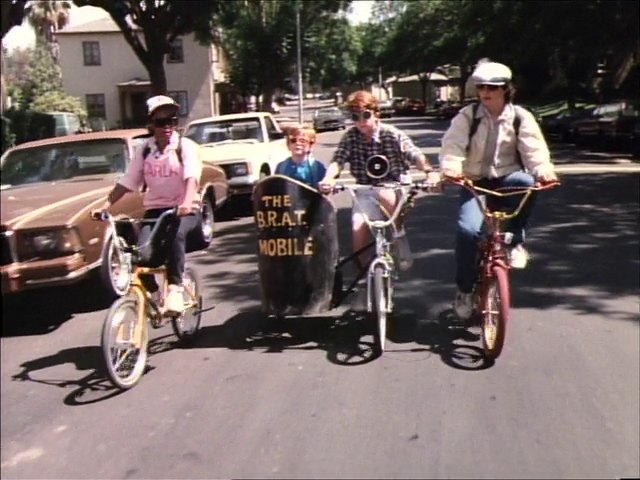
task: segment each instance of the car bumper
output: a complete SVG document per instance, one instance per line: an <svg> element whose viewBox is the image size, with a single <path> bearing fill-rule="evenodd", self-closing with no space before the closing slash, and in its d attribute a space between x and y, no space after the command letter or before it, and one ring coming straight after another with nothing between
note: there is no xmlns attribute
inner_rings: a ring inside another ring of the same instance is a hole
<svg viewBox="0 0 640 480"><path fill-rule="evenodd" d="M27 263L15 263L0 267L1 289L2 295L18 293L26 290L71 284L79 281L86 277L92 266L87 264L83 254L78 253L70 256L49 260L31 261Z"/></svg>

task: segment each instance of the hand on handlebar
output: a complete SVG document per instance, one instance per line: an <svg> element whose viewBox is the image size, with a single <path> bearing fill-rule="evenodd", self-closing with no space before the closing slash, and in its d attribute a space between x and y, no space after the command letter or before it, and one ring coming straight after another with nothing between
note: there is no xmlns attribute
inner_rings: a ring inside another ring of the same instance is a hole
<svg viewBox="0 0 640 480"><path fill-rule="evenodd" d="M183 205L179 205L176 209L176 215L179 216L186 216L190 215L194 213L194 209L191 203L186 205L184 203Z"/></svg>
<svg viewBox="0 0 640 480"><path fill-rule="evenodd" d="M99 221L105 220L108 214L108 210L110 206L110 205L105 203L103 206L98 209L91 210L90 212L90 216L92 220Z"/></svg>
<svg viewBox="0 0 640 480"><path fill-rule="evenodd" d="M320 181L318 185L318 189L321 193L325 194L329 194L333 192L335 187L335 179L329 179L331 180L324 179Z"/></svg>

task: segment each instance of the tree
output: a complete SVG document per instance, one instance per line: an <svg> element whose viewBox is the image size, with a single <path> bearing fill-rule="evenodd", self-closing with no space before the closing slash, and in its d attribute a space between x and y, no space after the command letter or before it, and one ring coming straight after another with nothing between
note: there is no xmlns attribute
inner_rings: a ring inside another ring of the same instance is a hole
<svg viewBox="0 0 640 480"><path fill-rule="evenodd" d="M27 0L10 0L10 2L4 2L4 4L0 10L1 18L2 39L12 27L21 25L24 17L24 12Z"/></svg>
<svg viewBox="0 0 640 480"><path fill-rule="evenodd" d="M184 0L176 1L159 0L73 0L78 7L89 5L102 8L108 13L121 30L126 40L149 74L153 94L167 94L167 82L164 67L165 56L169 52L171 43L177 38L193 33L202 44L212 44L217 38L217 29L215 23L215 14L223 2L219 0L208 0L204 1Z"/></svg>
<svg viewBox="0 0 640 480"><path fill-rule="evenodd" d="M36 35L42 37L47 43L51 44L55 42L55 33L68 24L69 18L69 12L71 8L71 2L66 1L33 0L28 3L24 11L29 24L33 26Z"/></svg>
<svg viewBox="0 0 640 480"><path fill-rule="evenodd" d="M264 109L269 108L274 90L284 87L295 71L296 61L296 9L300 7L300 27L302 34L302 51L307 73L313 71L316 75L325 70L317 59L329 52L314 50L313 44L322 36L325 27L332 25L336 26L335 17L345 10L351 1L318 0L311 2L294 2L283 0L239 0L224 2L218 18L223 29L221 44L229 60L229 79L245 93L262 96ZM347 45L339 45L344 49ZM320 78L314 80L321 82Z"/></svg>

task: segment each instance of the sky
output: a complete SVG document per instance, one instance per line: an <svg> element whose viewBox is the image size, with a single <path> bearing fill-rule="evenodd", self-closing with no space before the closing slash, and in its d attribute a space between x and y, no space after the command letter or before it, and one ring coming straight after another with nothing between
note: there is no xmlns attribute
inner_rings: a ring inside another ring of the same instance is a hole
<svg viewBox="0 0 640 480"><path fill-rule="evenodd" d="M2 45L6 47L9 51L17 47L26 48L35 46L35 35L33 29L25 22L20 26L13 27L2 40ZM79 8L72 4L72 8L70 14L69 26L85 23L108 15L102 8L88 6ZM373 2L372 0L356 0L352 2L352 13L348 16L353 23L363 23L368 20Z"/></svg>

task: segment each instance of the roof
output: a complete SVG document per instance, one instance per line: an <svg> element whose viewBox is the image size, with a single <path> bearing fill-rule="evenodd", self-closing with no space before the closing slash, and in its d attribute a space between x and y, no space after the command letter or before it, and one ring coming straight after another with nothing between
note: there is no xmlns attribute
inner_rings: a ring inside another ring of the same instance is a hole
<svg viewBox="0 0 640 480"><path fill-rule="evenodd" d="M57 137L52 137L23 143L11 148L12 151L16 150L70 142L77 141L87 141L103 139L125 138L125 139L138 137L144 135L149 135L149 130L142 128L136 128L134 129L124 129L101 131L61 136Z"/></svg>
<svg viewBox="0 0 640 480"><path fill-rule="evenodd" d="M449 78L446 76L439 73L433 72L425 72L424 75L429 75L429 81L447 81ZM401 77L394 80L397 82L407 82L420 81L420 78L418 74L414 74L416 75L412 75Z"/></svg>
<svg viewBox="0 0 640 480"><path fill-rule="evenodd" d="M120 33L121 31L119 27L111 17L107 16L105 17L94 20L84 23L72 26L68 26L56 32L56 35L66 34L87 33ZM137 25L132 25L134 29L139 29Z"/></svg>

